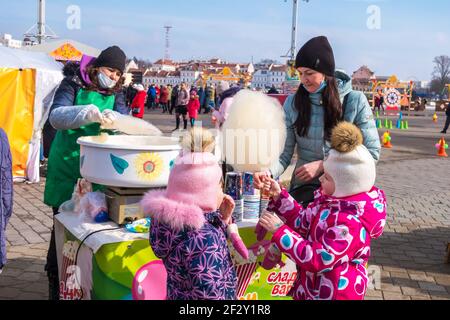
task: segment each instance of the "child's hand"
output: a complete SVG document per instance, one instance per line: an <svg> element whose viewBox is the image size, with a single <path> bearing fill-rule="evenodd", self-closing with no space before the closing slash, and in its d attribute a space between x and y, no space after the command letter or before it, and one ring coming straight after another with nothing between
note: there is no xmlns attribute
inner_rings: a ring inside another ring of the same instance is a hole
<svg viewBox="0 0 450 320"><path fill-rule="evenodd" d="M219 212L221 213L222 219L226 225L230 224L232 220L232 214L234 210L235 206L235 203L232 197L224 194L223 200L219 208Z"/></svg>
<svg viewBox="0 0 450 320"><path fill-rule="evenodd" d="M269 175L268 172L257 172L253 174L254 182L254 188L258 190L262 190L263 188L263 180Z"/></svg>
<svg viewBox="0 0 450 320"><path fill-rule="evenodd" d="M285 224L283 222L276 214L268 212L265 212L261 217L259 221L259 224L265 229L273 234L282 226Z"/></svg>
<svg viewBox="0 0 450 320"><path fill-rule="evenodd" d="M277 199L279 196L281 192L281 188L277 182L267 176L266 176L262 178L263 186L263 192L267 193L271 198Z"/></svg>

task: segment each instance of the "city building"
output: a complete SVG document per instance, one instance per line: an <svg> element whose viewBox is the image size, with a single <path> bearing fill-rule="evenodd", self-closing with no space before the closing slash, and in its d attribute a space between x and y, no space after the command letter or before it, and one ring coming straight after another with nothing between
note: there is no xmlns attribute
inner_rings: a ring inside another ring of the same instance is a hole
<svg viewBox="0 0 450 320"><path fill-rule="evenodd" d="M352 78L352 84L353 90L361 91L363 92L367 92L371 90L371 87L373 82L376 78L374 72L369 69L370 68L364 65L354 72L353 71Z"/></svg>
<svg viewBox="0 0 450 320"><path fill-rule="evenodd" d="M154 63L151 67L144 72L142 81L144 85L158 84L159 85L175 85L184 82L190 85L194 84L197 85L216 84L221 81L226 81L231 83L250 84L251 76L255 70L253 64L249 63L229 63L217 58L206 61L197 61L193 60L185 62L175 62L171 60L166 60L160 59Z"/></svg>
<svg viewBox="0 0 450 320"><path fill-rule="evenodd" d="M176 71L177 69L177 64L172 61L173 60L165 59L160 59L154 63L150 69L152 70L150 71Z"/></svg>
<svg viewBox="0 0 450 320"><path fill-rule="evenodd" d="M23 41L13 39L11 34L6 34L5 32L0 38L0 45L11 48L22 48L24 45ZM29 43L28 41L27 44Z"/></svg>
<svg viewBox="0 0 450 320"><path fill-rule="evenodd" d="M252 83L252 87L258 89L265 89L269 88L273 86L278 89L282 89L282 85L286 78L286 65L276 65L272 64L265 68L260 69L256 71L253 75Z"/></svg>
<svg viewBox="0 0 450 320"><path fill-rule="evenodd" d="M169 84L173 86L181 83L181 76L180 71L153 71L149 69L144 74L142 83L146 86L150 86L151 84L162 85L169 85Z"/></svg>

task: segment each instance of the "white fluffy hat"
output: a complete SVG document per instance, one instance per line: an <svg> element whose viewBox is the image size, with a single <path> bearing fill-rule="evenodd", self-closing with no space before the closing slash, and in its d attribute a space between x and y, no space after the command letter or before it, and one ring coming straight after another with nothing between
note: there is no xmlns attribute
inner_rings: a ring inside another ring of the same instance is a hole
<svg viewBox="0 0 450 320"><path fill-rule="evenodd" d="M345 197L369 191L374 185L376 177L376 165L374 160L367 148L363 144L363 138L360 129L351 123L347 122L341 122L333 129L331 137L331 149L328 156L324 162L324 170L333 178L335 185L334 197Z"/></svg>

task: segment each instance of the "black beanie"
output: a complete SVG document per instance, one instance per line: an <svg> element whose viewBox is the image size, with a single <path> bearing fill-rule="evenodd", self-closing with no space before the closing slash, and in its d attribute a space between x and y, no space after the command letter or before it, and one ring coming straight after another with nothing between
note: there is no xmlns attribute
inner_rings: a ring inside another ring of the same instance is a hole
<svg viewBox="0 0 450 320"><path fill-rule="evenodd" d="M335 61L333 51L327 37L323 36L319 36L311 39L300 49L296 57L295 68L303 67L315 70L324 74L330 76L334 77L335 73Z"/></svg>
<svg viewBox="0 0 450 320"><path fill-rule="evenodd" d="M119 70L123 73L125 69L126 56L124 52L117 46L112 46L102 51L94 63L94 67L105 67L114 68Z"/></svg>

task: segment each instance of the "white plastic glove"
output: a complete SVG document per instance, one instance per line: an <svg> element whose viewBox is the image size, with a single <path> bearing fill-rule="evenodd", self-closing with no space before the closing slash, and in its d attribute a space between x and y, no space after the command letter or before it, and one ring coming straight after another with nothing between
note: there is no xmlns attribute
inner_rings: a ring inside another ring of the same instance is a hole
<svg viewBox="0 0 450 320"><path fill-rule="evenodd" d="M55 109L50 112L49 118L50 122L55 129L60 130L76 129L89 124L94 123L102 123L103 117L96 105L90 104L88 105L66 106L62 106Z"/></svg>
<svg viewBox="0 0 450 320"><path fill-rule="evenodd" d="M105 126L111 125L116 122L118 117L114 111L109 109L107 109L102 112L102 114L103 120L102 125L107 125Z"/></svg>
<svg viewBox="0 0 450 320"><path fill-rule="evenodd" d="M87 111L86 116L86 120L92 123L103 123L103 116L99 109L96 106L95 108L91 108Z"/></svg>

